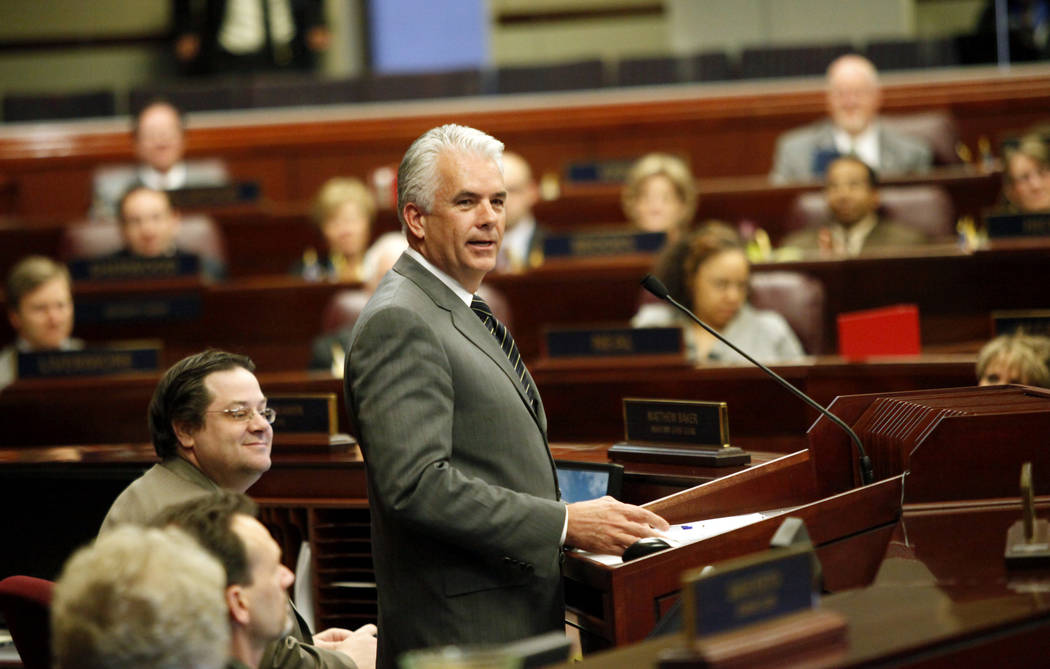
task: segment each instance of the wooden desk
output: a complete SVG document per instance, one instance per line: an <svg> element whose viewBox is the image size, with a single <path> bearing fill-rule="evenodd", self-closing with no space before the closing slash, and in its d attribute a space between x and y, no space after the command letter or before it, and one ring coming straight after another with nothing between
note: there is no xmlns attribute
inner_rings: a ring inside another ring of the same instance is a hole
<svg viewBox="0 0 1050 669"><path fill-rule="evenodd" d="M272 370L305 370L310 362L312 340L320 333L323 310L332 296L341 289L358 287L358 285L308 282L288 275L252 278L211 285L201 285L197 280L179 279L144 282L124 282L77 284L74 291L75 306L83 312L94 303L120 299L153 300L166 296L189 297L199 302L200 314L196 317L181 318L177 317L87 323L82 319L75 324L75 334L90 343L137 339L158 339L163 341L162 365L169 365L190 354L211 346L250 355L260 368ZM0 326L0 340L14 339L9 324L5 318Z"/></svg>
<svg viewBox="0 0 1050 669"><path fill-rule="evenodd" d="M718 401L728 402L732 444L750 450L788 452L806 448L805 431L818 414L759 370L750 366L642 368L610 359L597 366L584 362L578 366L537 364L530 368L544 402L552 441L595 439L614 441L623 439L623 397ZM811 364L775 365L776 372L825 406L837 395L974 385L974 357L969 355L945 355L852 364L835 357L818 358Z"/></svg>
<svg viewBox="0 0 1050 669"><path fill-rule="evenodd" d="M753 265L753 271L794 270L820 279L825 289L825 352L836 351L836 314L900 303L916 303L919 308L923 346L983 341L990 336L992 310L1046 308L1046 297L1043 285L1050 256L1050 244L993 248L968 255L951 246L915 250L915 255L875 256L843 260L814 260ZM513 335L523 356L532 363L539 356L544 328L592 323L627 323L636 311L642 291L638 282L652 267L654 260L650 255L555 261L522 275L490 275L485 282L504 293L514 315Z"/></svg>
<svg viewBox="0 0 1050 669"><path fill-rule="evenodd" d="M634 158L650 151L666 151L684 156L701 179L766 174L771 166L776 138L786 130L825 116L824 79L812 77L774 81L748 81L584 92L502 96L319 108L235 112L190 116L186 141L190 157L224 158L236 179L258 181L264 197L277 202L304 202L312 198L327 178L342 175L364 176L377 166L396 164L412 140L427 129L452 120L485 129L527 158L537 174L561 174L572 161ZM0 132L0 172L11 182L13 211L18 215L72 219L88 211L92 170L102 164L134 160L126 119L103 121L75 121ZM1050 99L1050 71L1045 64L1015 65L1005 72L992 67L885 73L881 78L884 113L907 113L938 109L951 113L962 141L974 151L982 136L997 146L1000 139L1044 120Z"/></svg>
<svg viewBox="0 0 1050 669"><path fill-rule="evenodd" d="M552 442L613 442L623 439L622 398L628 396L728 401L732 442L753 451L789 452L806 446L804 434L816 414L782 390L758 370L747 367L693 368L687 366L657 371L609 363L604 369L534 369L533 374L544 401ZM148 442L147 407L160 374L141 374L116 377L78 377L20 380L0 392L0 445L13 446ZM842 393L880 392L973 384L973 357L969 356L937 356L866 364L848 364L834 359L820 360L814 365L777 366L778 373L825 403ZM275 373L260 363L258 377L264 392L273 395L306 392L328 392L337 394L339 431L352 434L344 409L342 381L325 372L288 371Z"/></svg>

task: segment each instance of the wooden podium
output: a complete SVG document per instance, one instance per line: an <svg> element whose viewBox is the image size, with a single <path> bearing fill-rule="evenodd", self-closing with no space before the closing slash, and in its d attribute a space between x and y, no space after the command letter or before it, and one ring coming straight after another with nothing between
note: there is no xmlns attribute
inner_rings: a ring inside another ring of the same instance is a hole
<svg viewBox="0 0 1050 669"><path fill-rule="evenodd" d="M876 483L856 488L856 454L847 436L825 419L818 420L809 432L810 448L646 504L673 524L758 511L776 512L759 522L689 545L656 553L632 562L609 566L574 553L566 561L566 596L568 608L577 618L585 649L633 643L644 639L677 597L682 571L765 549L776 528L787 515L803 518L822 563L826 590L836 592L868 586L876 579L895 533L899 534L902 509L921 508L924 513L937 513L940 509L979 506L980 500L1016 498L1021 463L1032 461L1036 471L1050 471L1050 453L1044 438L1050 431L1050 392L1021 386L1001 386L838 397L830 408L860 433L878 472ZM1000 559L1007 523L994 543ZM962 548L939 559L963 561ZM1050 494L1050 486L1044 485L1036 493ZM1019 517L1019 503L1008 515Z"/></svg>

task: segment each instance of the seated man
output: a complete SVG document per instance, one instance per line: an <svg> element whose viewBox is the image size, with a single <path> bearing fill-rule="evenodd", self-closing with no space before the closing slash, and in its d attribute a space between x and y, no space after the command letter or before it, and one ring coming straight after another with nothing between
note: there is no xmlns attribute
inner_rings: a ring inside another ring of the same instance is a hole
<svg viewBox="0 0 1050 669"><path fill-rule="evenodd" d="M130 188L120 200L118 211L121 233L125 246L110 257L115 258L147 258L168 257L177 258L190 257L199 258L201 275L216 280L225 278L225 267L218 260L201 256L179 249L175 243L180 226L180 217L173 207L168 192L138 185Z"/></svg>
<svg viewBox="0 0 1050 669"><path fill-rule="evenodd" d="M510 272L519 272L539 265L542 261L543 238L544 232L538 225L532 211L533 207L539 199L539 189L529 164L521 155L511 152L503 152L503 165L504 177L507 189L507 199L505 204L506 222L505 231L496 264L497 271Z"/></svg>
<svg viewBox="0 0 1050 669"><path fill-rule="evenodd" d="M825 195L831 219L825 224L800 230L788 236L783 243L784 247L805 250L817 250L826 254L856 256L869 249L879 247L907 246L924 243L926 238L919 230L880 218L878 210L879 202L877 177L873 169L857 158L848 156L835 159L828 168L825 189Z"/></svg>
<svg viewBox="0 0 1050 669"><path fill-rule="evenodd" d="M146 524L167 507L225 489L244 493L271 465L270 455L275 413L266 406L267 401L253 372L254 364L248 357L215 350L208 350L185 358L169 368L158 384L150 403L148 420L155 450L162 461L130 484L115 500L104 520L99 533L103 535L124 523ZM346 653L316 647L300 653L297 646L307 643L308 636L298 637L296 627L292 632L293 640L285 639L277 647L272 661L264 667L354 667Z"/></svg>
<svg viewBox="0 0 1050 669"><path fill-rule="evenodd" d="M107 167L97 171L94 180L94 199L92 214L97 217L114 216L121 196L133 185L143 185L154 189L169 191L188 188L224 185L230 181L225 166L219 160L203 160L187 161L183 159L185 147L185 126L181 112L168 101L156 100L146 105L135 118L133 128L134 149L140 165Z"/></svg>
<svg viewBox="0 0 1050 669"><path fill-rule="evenodd" d="M871 62L857 54L847 54L833 61L827 71L827 106L830 118L787 132L778 139L770 179L776 183L813 180L823 177L827 166L836 156L855 155L881 174L923 172L932 164L932 149L919 139L893 131L878 122L877 116L881 101L877 70Z"/></svg>
<svg viewBox="0 0 1050 669"><path fill-rule="evenodd" d="M244 665L254 668L259 666L268 645L283 637L290 653L309 654L315 651L314 647L296 643L288 636L293 624L298 624L303 635L310 633L289 603L287 592L295 576L281 561L281 549L269 532L256 518L256 506L246 495L225 491L170 507L153 522L159 526L174 526L188 533L224 565L226 573L226 595L231 631L231 656ZM313 637L316 645L336 649L337 641L348 640L354 645L352 655L361 669L374 667L376 650L375 625L366 625L355 632L333 628Z"/></svg>
<svg viewBox="0 0 1050 669"><path fill-rule="evenodd" d="M221 565L189 536L174 528L163 530L126 526L75 552L65 565L55 587L51 606L52 652L55 669L79 669L85 667L100 669L219 669L226 664L230 646L230 633L223 593L226 578Z"/></svg>
<svg viewBox="0 0 1050 669"><path fill-rule="evenodd" d="M70 276L66 267L44 256L28 256L16 264L7 277L6 296L9 321L17 335L16 341L0 351L0 390L15 380L17 369L17 353L22 352L57 350L75 350L83 348L83 341L71 337L74 319Z"/></svg>

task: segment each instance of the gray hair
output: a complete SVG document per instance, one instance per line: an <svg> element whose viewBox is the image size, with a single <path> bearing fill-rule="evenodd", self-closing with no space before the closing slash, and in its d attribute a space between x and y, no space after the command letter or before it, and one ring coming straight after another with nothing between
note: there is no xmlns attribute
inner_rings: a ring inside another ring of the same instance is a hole
<svg viewBox="0 0 1050 669"><path fill-rule="evenodd" d="M397 183L398 193L398 218L404 228L405 224L403 212L405 205L412 202L425 212L431 211L438 178L436 167L438 157L446 152L457 151L484 156L494 161L502 172L502 156L504 144L488 134L470 127L454 124L448 124L430 129L414 141L404 155L399 167Z"/></svg>
<svg viewBox="0 0 1050 669"><path fill-rule="evenodd" d="M230 622L225 597L226 574L221 564L185 533L175 528L161 529L124 525L98 538L94 543L77 551L67 562L56 585L51 608L53 658L57 669L120 669L130 667L141 669L220 669L230 654Z"/></svg>

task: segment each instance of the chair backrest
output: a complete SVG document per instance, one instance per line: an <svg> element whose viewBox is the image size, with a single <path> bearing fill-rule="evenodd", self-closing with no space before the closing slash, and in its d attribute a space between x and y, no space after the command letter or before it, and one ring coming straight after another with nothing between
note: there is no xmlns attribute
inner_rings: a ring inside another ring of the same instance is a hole
<svg viewBox="0 0 1050 669"><path fill-rule="evenodd" d="M767 272L754 272L751 277L750 303L757 308L776 311L783 316L797 336L808 354L817 355L824 352L824 316L825 294L824 287L819 280L800 273L787 271L769 271Z"/></svg>
<svg viewBox="0 0 1050 669"><path fill-rule="evenodd" d="M50 665L50 607L54 583L48 580L28 576L16 575L0 580L0 610L9 629L23 665L26 669L48 669Z"/></svg>
<svg viewBox="0 0 1050 669"><path fill-rule="evenodd" d="M575 62L532 66L507 66L499 68L497 74L498 93L542 92L549 91L580 90L602 88L605 84L604 64L600 59Z"/></svg>
<svg viewBox="0 0 1050 669"><path fill-rule="evenodd" d="M950 197L944 189L938 186L925 185L917 186L882 187L879 191L880 209L886 219L912 227L922 232L930 240L947 240L954 237L954 208ZM829 217L829 210L822 191L811 191L798 194L791 207L783 230L787 232L826 223Z"/></svg>
<svg viewBox="0 0 1050 669"><path fill-rule="evenodd" d="M882 124L899 132L922 140L933 150L934 164L943 165L957 164L962 162L956 150L959 140L958 130L950 113L943 111L930 111L911 114L887 115L879 117Z"/></svg>
<svg viewBox="0 0 1050 669"><path fill-rule="evenodd" d="M838 57L855 51L850 43L835 44L792 46L765 46L745 48L741 53L739 67L739 77L743 79L750 78L764 78L824 75L829 63Z"/></svg>
<svg viewBox="0 0 1050 669"><path fill-rule="evenodd" d="M66 227L62 236L59 253L61 258L66 261L99 258L118 251L123 245L118 222L112 219L103 219L73 223ZM220 230L215 222L209 217L201 215L188 215L183 217L175 241L176 245L180 250L198 255L203 259L225 265L226 261L225 244Z"/></svg>
<svg viewBox="0 0 1050 669"><path fill-rule="evenodd" d="M369 291L362 289L348 289L336 292L329 301L322 313L321 334L327 334L339 331L349 331L354 325L371 296ZM501 293L494 289L483 285L477 293L488 303L494 314L513 334L512 314L509 305Z"/></svg>

